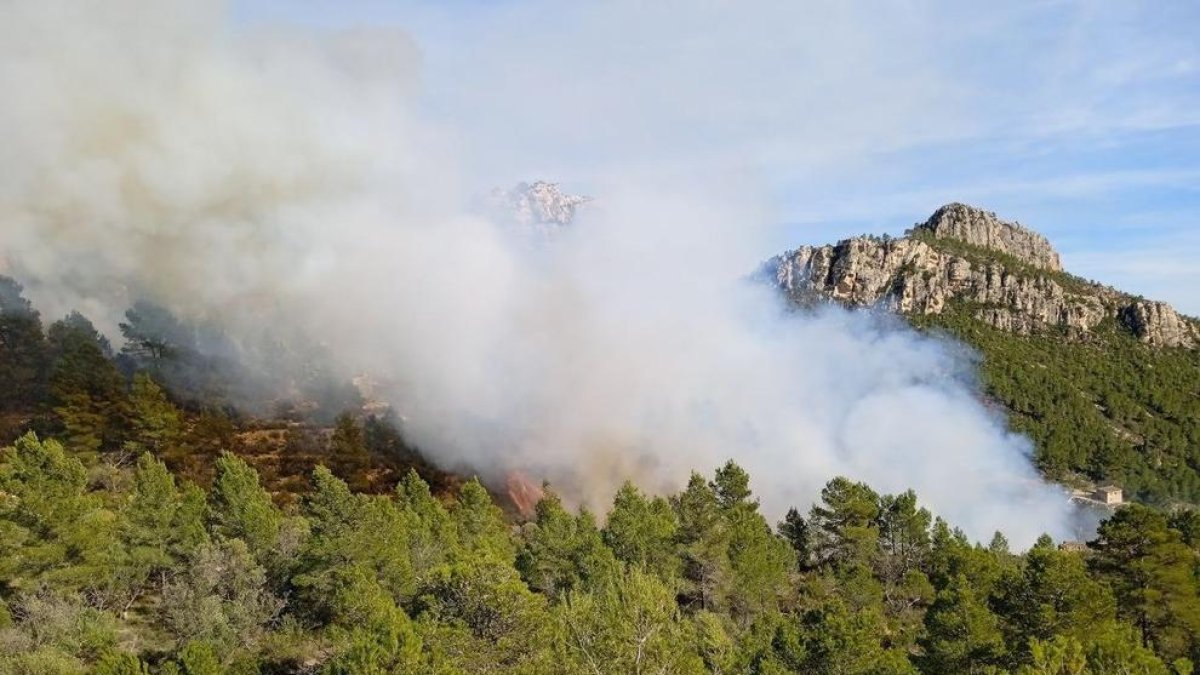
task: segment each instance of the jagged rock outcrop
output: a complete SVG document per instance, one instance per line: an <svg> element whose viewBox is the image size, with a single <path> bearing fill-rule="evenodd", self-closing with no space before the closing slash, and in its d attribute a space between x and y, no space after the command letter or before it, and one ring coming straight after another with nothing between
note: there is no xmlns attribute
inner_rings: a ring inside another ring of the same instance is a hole
<svg viewBox="0 0 1200 675"><path fill-rule="evenodd" d="M590 197L568 194L562 191L558 184L542 181L536 181L531 183L520 182L513 188L508 190L496 189L488 196L487 205L493 215L523 228L544 231L549 231L571 224L579 207L591 201Z"/></svg>
<svg viewBox="0 0 1200 675"><path fill-rule="evenodd" d="M1200 344L1200 326L1176 313L1169 305L1141 300L1115 290L1063 273L1059 256L1042 235L978 209L952 203L937 210L929 220L912 228L904 238L858 237L825 246L805 246L771 260L767 265L777 284L799 302L830 299L852 306L879 306L903 313L940 314L954 301L970 307L976 319L1017 334L1028 334L1058 328L1075 337L1084 337L1107 319L1115 319L1148 345L1164 347L1195 347Z"/></svg>
<svg viewBox="0 0 1200 675"><path fill-rule="evenodd" d="M1200 327L1196 323L1181 316L1168 303L1142 300L1138 300L1120 310L1119 317L1123 324L1143 341L1154 346L1195 346L1200 344Z"/></svg>

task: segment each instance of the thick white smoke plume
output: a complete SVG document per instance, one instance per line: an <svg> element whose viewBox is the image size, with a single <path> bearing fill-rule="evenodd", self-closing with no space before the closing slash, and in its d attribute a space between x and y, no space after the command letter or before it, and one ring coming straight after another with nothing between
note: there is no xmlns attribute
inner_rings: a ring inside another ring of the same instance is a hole
<svg viewBox="0 0 1200 675"><path fill-rule="evenodd" d="M834 309L788 318L773 290L743 281L763 257L754 226L767 220L752 192L719 180L647 187L649 176L592 185L600 204L552 241L533 246L463 207L474 192L456 185L450 130L440 129L414 112L419 70L417 49L396 33L233 35L208 1L117 0L101 3L44 1L0 4L0 130L0 265L28 285L33 300L51 318L76 307L110 332L131 300L147 295L188 317L218 321L234 335L297 330L329 346L345 373L371 372L391 381L410 436L438 462L498 473L513 467L550 479L578 501L601 505L626 477L654 490L678 488L692 469L707 472L730 456L747 468L769 514L810 503L826 480L842 473L889 492L913 487L926 504L979 539L1003 529L1016 544L1028 544L1042 531L1066 535L1069 506L1062 492L1041 482L1027 459L1027 446L975 399L968 358L950 345L916 335L896 322Z"/></svg>

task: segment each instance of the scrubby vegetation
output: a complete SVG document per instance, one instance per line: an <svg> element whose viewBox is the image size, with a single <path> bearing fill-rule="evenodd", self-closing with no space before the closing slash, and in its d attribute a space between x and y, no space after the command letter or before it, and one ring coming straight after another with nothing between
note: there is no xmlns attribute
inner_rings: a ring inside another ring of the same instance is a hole
<svg viewBox="0 0 1200 675"><path fill-rule="evenodd" d="M1025 553L1010 551L1001 533L982 546L922 508L915 494L883 495L843 477L831 480L812 509L793 509L780 523L770 523L750 491L750 477L732 461L670 496L652 497L627 483L604 515L571 509L550 489L529 518L508 516L478 480L460 481L427 465L389 421L347 413L330 422L293 420L281 426L205 400L224 370L145 331L125 333L129 344L116 353L84 317L75 314L44 329L14 283L0 280L0 395L9 446L0 453L0 674L423 673L1187 673L1200 654L1200 515L1135 505L1116 511L1087 551L1063 551L1046 537Z"/></svg>

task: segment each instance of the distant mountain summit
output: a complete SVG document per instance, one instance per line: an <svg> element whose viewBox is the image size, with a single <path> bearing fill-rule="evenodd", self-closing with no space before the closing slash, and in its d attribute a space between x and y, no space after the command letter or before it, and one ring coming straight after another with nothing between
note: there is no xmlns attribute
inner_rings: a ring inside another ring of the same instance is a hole
<svg viewBox="0 0 1200 675"><path fill-rule="evenodd" d="M780 287L801 303L826 298L853 306L881 306L907 314L938 315L951 305L971 313L974 318L1002 330L1024 335L1056 330L1075 338L1086 338L1099 327L1113 322L1150 346L1195 348L1200 345L1200 324L1179 314L1167 303L1147 300L1065 273L1059 255L1043 235L978 208L953 202L940 208L923 223L917 224L901 238L861 236L822 246L804 246L772 259L767 265Z"/></svg>
<svg viewBox="0 0 1200 675"><path fill-rule="evenodd" d="M549 232L572 223L579 207L591 201L590 197L565 193L558 184L545 181L535 181L531 183L522 182L510 189L494 189L487 197L487 209L494 217L528 230Z"/></svg>

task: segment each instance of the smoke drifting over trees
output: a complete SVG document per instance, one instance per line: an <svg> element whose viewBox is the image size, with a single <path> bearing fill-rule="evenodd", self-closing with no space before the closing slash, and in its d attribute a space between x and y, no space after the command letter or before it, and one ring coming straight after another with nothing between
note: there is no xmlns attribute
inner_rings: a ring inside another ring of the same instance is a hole
<svg viewBox="0 0 1200 675"><path fill-rule="evenodd" d="M913 488L931 508L982 540L999 528L1022 547L1042 532L1068 535L1068 504L1059 490L1040 481L1027 458L1027 445L975 398L969 354L881 317L832 309L789 316L772 290L746 281L762 254L754 226L767 218L760 199L734 182L656 180L649 190L645 174L614 175L592 189L601 202L552 240L534 246L466 208L480 187L459 185L451 131L418 113L420 52L404 34L387 32L235 34L210 2L124 0L102 3L6 3L0 10L0 124L9 140L0 147L0 271L20 278L33 302L51 318L78 309L116 342L122 315L137 300L150 300L197 324L220 326L230 349L262 373L304 367L304 356L287 357L271 344L317 344L340 374L368 372L395 382L393 400L415 442L437 461L497 475L513 467L552 480L569 500L604 504L628 477L651 490L679 489L691 469L735 459L748 470L769 514L812 501L829 477L843 473L891 493Z"/></svg>

